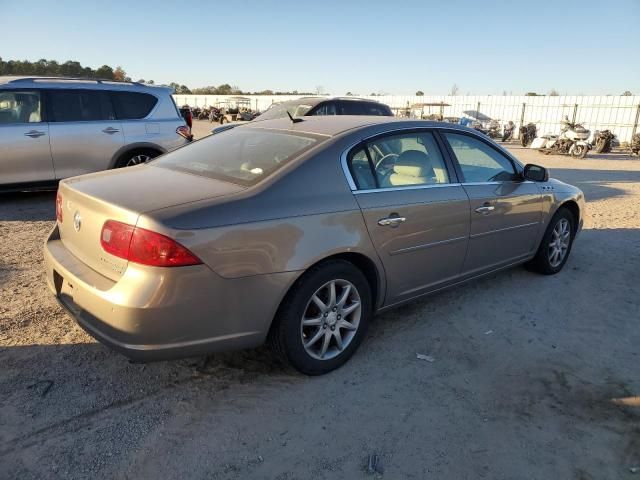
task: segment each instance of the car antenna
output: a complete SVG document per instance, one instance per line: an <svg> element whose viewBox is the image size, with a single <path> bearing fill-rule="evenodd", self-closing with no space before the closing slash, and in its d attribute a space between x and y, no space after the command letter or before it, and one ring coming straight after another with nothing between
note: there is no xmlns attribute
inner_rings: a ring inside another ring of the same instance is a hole
<svg viewBox="0 0 640 480"><path fill-rule="evenodd" d="M292 123L296 123L303 122L303 119L298 117L295 118L293 117L292 116L288 110L286 112Z"/></svg>

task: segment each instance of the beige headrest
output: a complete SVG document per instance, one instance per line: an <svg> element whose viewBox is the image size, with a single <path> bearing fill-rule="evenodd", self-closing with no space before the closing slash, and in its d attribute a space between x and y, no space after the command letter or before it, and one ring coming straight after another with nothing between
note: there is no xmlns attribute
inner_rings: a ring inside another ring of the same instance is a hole
<svg viewBox="0 0 640 480"><path fill-rule="evenodd" d="M404 176L417 177L434 177L434 171L429 158L428 155L423 152L416 150L407 150L400 155L397 159L394 166L394 173Z"/></svg>

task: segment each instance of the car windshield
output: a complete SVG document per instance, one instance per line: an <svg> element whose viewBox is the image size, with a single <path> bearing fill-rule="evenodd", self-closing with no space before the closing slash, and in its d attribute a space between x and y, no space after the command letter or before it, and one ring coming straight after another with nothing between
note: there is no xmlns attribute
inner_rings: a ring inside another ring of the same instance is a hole
<svg viewBox="0 0 640 480"><path fill-rule="evenodd" d="M285 118L287 116L287 112L293 117L303 116L314 106L306 102L284 102L282 103L273 105L257 118L261 120L265 120L281 118Z"/></svg>
<svg viewBox="0 0 640 480"><path fill-rule="evenodd" d="M297 157L321 141L324 137L309 134L250 128L235 128L206 138L169 153L152 162L154 166L164 167L202 176L219 179L243 185L252 185L265 178L283 166L290 160Z"/></svg>

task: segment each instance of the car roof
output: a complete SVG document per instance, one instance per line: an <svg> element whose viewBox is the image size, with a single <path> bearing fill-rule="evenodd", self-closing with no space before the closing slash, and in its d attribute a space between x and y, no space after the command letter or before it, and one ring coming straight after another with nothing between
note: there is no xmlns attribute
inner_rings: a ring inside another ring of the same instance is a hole
<svg viewBox="0 0 640 480"><path fill-rule="evenodd" d="M340 135L347 132L375 125L392 125L398 128L415 128L436 127L447 128L477 133L475 130L452 123L421 120L410 120L403 118L380 116L339 115L335 116L309 116L301 117L295 120L304 119L293 124L289 117L265 120L258 122L248 122L236 128L254 128L278 130L322 135L331 137Z"/></svg>
<svg viewBox="0 0 640 480"><path fill-rule="evenodd" d="M298 104L305 103L314 106L322 102L338 100L342 101L363 102L381 104L377 100L358 98L360 97L341 97L337 96L335 97L301 97L297 99L283 101L274 103L274 105L283 105Z"/></svg>
<svg viewBox="0 0 640 480"><path fill-rule="evenodd" d="M34 88L84 88L106 90L127 90L146 91L157 92L161 90L172 92L171 87L156 85L149 85L136 82L120 82L111 80L68 77L19 76L0 76L0 89L29 87Z"/></svg>

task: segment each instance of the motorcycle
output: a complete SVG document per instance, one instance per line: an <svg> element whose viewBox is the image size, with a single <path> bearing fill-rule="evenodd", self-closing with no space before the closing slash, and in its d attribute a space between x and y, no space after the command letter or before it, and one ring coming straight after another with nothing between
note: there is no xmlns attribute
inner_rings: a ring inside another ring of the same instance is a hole
<svg viewBox="0 0 640 480"><path fill-rule="evenodd" d="M631 144L631 148L632 154L639 155L640 155L640 133L636 133L632 138Z"/></svg>
<svg viewBox="0 0 640 480"><path fill-rule="evenodd" d="M214 107L211 107L209 114L209 120L211 123L215 122L219 122L223 116L223 115L222 111L218 108Z"/></svg>
<svg viewBox="0 0 640 480"><path fill-rule="evenodd" d="M553 137L547 141L543 149L539 151L546 154L568 154L574 158L584 158L592 145L587 141L591 132L580 124L570 122L566 116L562 123L563 127L559 136Z"/></svg>
<svg viewBox="0 0 640 480"><path fill-rule="evenodd" d="M596 153L606 153L611 152L612 147L619 146L619 142L615 134L613 134L610 130L606 130L600 131L596 130L593 137L592 144Z"/></svg>
<svg viewBox="0 0 640 480"><path fill-rule="evenodd" d="M504 142L512 140L514 131L515 129L515 124L513 121L509 121L508 123L504 125L502 137L502 141Z"/></svg>
<svg viewBox="0 0 640 480"><path fill-rule="evenodd" d="M491 138L499 138L501 137L500 130L500 124L498 120L491 120L488 124L488 128L486 134Z"/></svg>
<svg viewBox="0 0 640 480"><path fill-rule="evenodd" d="M537 126L531 122L526 125L521 126L519 130L520 134L520 142L523 147L526 147L530 145L536 137L537 133Z"/></svg>

